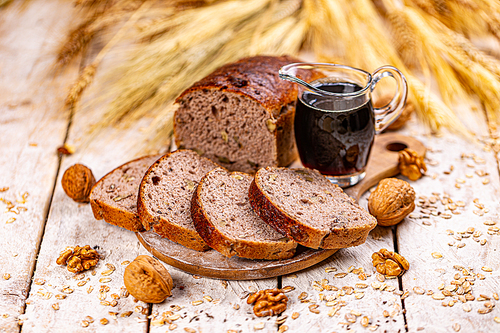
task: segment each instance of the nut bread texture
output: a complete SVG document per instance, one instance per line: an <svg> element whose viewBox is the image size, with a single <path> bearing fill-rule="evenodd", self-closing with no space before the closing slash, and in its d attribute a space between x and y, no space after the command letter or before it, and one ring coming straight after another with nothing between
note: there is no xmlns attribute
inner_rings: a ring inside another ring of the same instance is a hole
<svg viewBox="0 0 500 333"><path fill-rule="evenodd" d="M231 173L221 168L216 168L202 178L192 198L191 213L196 230L209 246L227 257L235 256L251 259L287 259L294 255L297 244L284 235L277 232L263 221L253 210L248 199L248 189L254 177L247 174L238 172Z"/></svg>
<svg viewBox="0 0 500 333"><path fill-rule="evenodd" d="M269 167L261 169L257 172L249 190L249 199L253 208L263 220L279 232L284 234L303 246L314 248L335 249L359 245L365 242L368 234L377 224L376 219L362 208L338 186L333 184L316 170L306 169L293 169Z"/></svg>
<svg viewBox="0 0 500 333"><path fill-rule="evenodd" d="M218 166L210 160L200 156L194 151L181 149L168 154L162 157L153 164L145 174L140 186L138 201L138 211L142 224L146 230L152 229L163 238L167 238L186 247L199 251L204 251L210 249L197 232L194 226L191 216L191 199L201 178L207 173Z"/></svg>
<svg viewBox="0 0 500 333"><path fill-rule="evenodd" d="M293 127L297 90L297 85L279 78L278 74L280 67L300 60L286 56L279 57L263 56L256 56L243 59L223 66L196 83L181 94L176 101L179 105L174 117L174 133L177 146L194 150L229 170L235 170L254 174L260 166L286 166L297 158ZM313 76L314 72L301 70L299 74L305 79Z"/></svg>
<svg viewBox="0 0 500 333"><path fill-rule="evenodd" d="M98 220L104 219L108 223L136 232L143 231L144 229L137 212L137 198L140 183L146 171L161 155L147 156L131 161L120 166L110 172L100 179L92 188L90 195L90 202L94 217Z"/></svg>

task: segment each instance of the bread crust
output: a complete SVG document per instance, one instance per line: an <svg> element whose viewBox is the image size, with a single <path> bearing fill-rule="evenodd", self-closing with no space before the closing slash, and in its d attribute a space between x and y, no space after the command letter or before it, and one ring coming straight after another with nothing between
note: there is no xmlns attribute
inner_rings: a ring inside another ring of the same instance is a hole
<svg viewBox="0 0 500 333"><path fill-rule="evenodd" d="M140 232L145 230L139 218L138 213L133 213L119 207L109 205L102 200L94 193L100 186L106 180L107 176L122 168L126 167L130 164L143 159L155 157L160 157L160 155L148 155L130 161L121 165L104 175L93 187L90 194L90 203L93 214L96 220L100 220L104 219L105 222L121 227L134 232Z"/></svg>
<svg viewBox="0 0 500 333"><path fill-rule="evenodd" d="M240 239L231 239L219 231L210 221L204 209L200 196L202 188L207 176L204 176L200 182L196 190L193 194L191 205L191 215L196 229L200 235L208 245L222 254L227 257L231 257L235 255L239 257L250 259L264 259L269 260L286 259L290 258L294 255L297 244L291 241L275 242L263 242ZM239 172L234 172L230 174L249 175Z"/></svg>
<svg viewBox="0 0 500 333"><path fill-rule="evenodd" d="M314 228L290 216L284 211L275 205L272 201L266 194L261 185L256 182L257 177L255 177L249 189L249 197L252 207L262 219L280 233L285 234L296 242L304 246L312 248L337 249L360 245L365 242L369 233L377 224L376 220L373 216L366 224L339 228L333 228L328 231ZM354 200L349 197L351 204L355 204Z"/></svg>
<svg viewBox="0 0 500 333"><path fill-rule="evenodd" d="M153 229L153 231L163 238L167 238L174 242L178 243L184 246L197 251L205 251L210 249L210 248L195 230L191 230L173 223L162 217L154 217L147 211L145 200L145 181L151 172L162 160L169 157L179 151L175 151L166 154L151 165L147 172L145 174L141 182L139 189L138 201L137 205L139 218L145 230Z"/></svg>
<svg viewBox="0 0 500 333"><path fill-rule="evenodd" d="M296 84L280 79L277 72L281 67L294 62L301 62L297 58L286 56L277 57L271 56L255 56L242 59L236 62L224 65L186 90L176 99L176 103L184 104L184 98L192 92L202 90L214 90L230 92L253 100L262 106L269 113L269 117L276 125L276 129L272 130L276 152L273 158L274 166L286 166L293 162L298 156L294 136L293 125L298 88ZM313 71L299 70L300 75L304 80L320 77L319 73ZM174 121L174 135L176 144L182 147L183 141L179 134L179 122ZM185 147L189 148L202 148L200 147Z"/></svg>

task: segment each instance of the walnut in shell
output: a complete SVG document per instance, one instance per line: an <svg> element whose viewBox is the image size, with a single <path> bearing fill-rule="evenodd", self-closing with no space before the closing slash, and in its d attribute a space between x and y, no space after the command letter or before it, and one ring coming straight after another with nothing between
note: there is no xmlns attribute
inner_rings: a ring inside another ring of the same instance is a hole
<svg viewBox="0 0 500 333"><path fill-rule="evenodd" d="M124 284L129 293L139 300L149 303L161 303L169 296L171 296L171 291L173 288L173 281L167 269L156 259L146 255L140 255L126 267L124 275Z"/></svg>
<svg viewBox="0 0 500 333"><path fill-rule="evenodd" d="M368 204L369 212L376 217L379 225L384 226L391 226L400 222L415 209L415 192L411 186L405 181L395 178L387 178L380 181L376 189L369 195Z"/></svg>
<svg viewBox="0 0 500 333"><path fill-rule="evenodd" d="M76 202L88 203L91 190L96 181L91 170L87 167L81 164L75 164L67 169L64 173L61 182L63 188L66 194Z"/></svg>

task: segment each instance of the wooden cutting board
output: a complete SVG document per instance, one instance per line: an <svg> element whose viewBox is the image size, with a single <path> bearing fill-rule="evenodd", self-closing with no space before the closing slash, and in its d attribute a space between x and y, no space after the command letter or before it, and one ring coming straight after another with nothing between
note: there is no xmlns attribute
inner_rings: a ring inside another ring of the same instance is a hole
<svg viewBox="0 0 500 333"><path fill-rule="evenodd" d="M150 253L166 263L189 273L217 279L238 280L263 279L293 273L311 266L320 262L332 255L338 250L316 250L299 246L295 255L291 259L270 261L264 260L252 260L235 257L227 258L214 250L203 252L194 251L176 243L161 238L152 231L136 233L139 240ZM381 180L398 174L398 151L408 148L415 150L418 154L424 156L427 149L422 143L414 138L394 133L387 133L376 136L367 167L366 177L358 184L345 190L345 192L358 201L362 194ZM300 167L300 162L296 162L292 167Z"/></svg>

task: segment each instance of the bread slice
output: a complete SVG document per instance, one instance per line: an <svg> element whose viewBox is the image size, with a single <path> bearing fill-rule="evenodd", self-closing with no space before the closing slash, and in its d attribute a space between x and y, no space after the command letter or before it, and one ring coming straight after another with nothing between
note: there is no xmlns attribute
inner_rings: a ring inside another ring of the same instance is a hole
<svg viewBox="0 0 500 333"><path fill-rule="evenodd" d="M294 255L297 244L284 235L277 232L263 221L253 210L248 199L248 189L254 177L247 174L238 172L231 173L221 168L216 168L202 178L192 198L191 213L196 230L209 246L228 257L236 256L251 259L287 259Z"/></svg>
<svg viewBox="0 0 500 333"><path fill-rule="evenodd" d="M270 166L286 166L297 158L293 127L293 123L297 93L297 85L279 78L278 74L280 67L300 60L291 57L255 56L224 65L183 92L175 101L180 105L174 116L174 133L177 146L194 150L229 170L255 173L259 167ZM317 73L313 71L300 70L301 77L307 79Z"/></svg>
<svg viewBox="0 0 500 333"><path fill-rule="evenodd" d="M197 232L192 221L190 209L192 196L199 182L203 176L218 165L190 150L178 150L162 157L153 164L145 174L140 186L138 201L138 210L141 221L146 230L152 229L159 235L189 248L199 251L204 251L210 249Z"/></svg>
<svg viewBox="0 0 500 333"><path fill-rule="evenodd" d="M161 155L147 156L131 161L120 166L110 172L100 179L93 187L90 194L90 202L94 217L98 220L104 219L108 223L136 232L145 230L139 218L137 211L137 197L140 183L146 171Z"/></svg>
<svg viewBox="0 0 500 333"><path fill-rule="evenodd" d="M269 167L258 170L249 190L249 197L251 205L261 218L278 231L286 235L302 245L313 248L335 249L359 245L365 242L368 234L377 224L376 219L361 207L339 187L333 184L316 170L306 169L293 169Z"/></svg>

